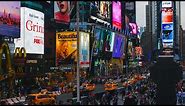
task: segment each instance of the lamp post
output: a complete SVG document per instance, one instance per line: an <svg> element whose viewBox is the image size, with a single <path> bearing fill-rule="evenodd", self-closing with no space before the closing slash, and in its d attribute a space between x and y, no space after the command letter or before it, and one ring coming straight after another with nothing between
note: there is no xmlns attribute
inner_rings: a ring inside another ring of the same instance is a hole
<svg viewBox="0 0 185 106"><path fill-rule="evenodd" d="M77 27L76 25L77 33L77 103L80 103L80 78L78 77L80 77L79 73L80 69L79 62L79 55L80 57L79 52L79 43L80 45L79 40L79 1L77 1L77 6L76 11L77 15L76 19Z"/></svg>

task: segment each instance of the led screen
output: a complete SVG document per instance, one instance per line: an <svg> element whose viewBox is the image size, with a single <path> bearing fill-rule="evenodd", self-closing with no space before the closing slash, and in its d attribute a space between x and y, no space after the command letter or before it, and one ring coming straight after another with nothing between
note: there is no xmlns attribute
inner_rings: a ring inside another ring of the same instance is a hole
<svg viewBox="0 0 185 106"><path fill-rule="evenodd" d="M94 55L97 55L99 51L100 45L100 41L101 29L97 29L97 27L94 31L95 36L94 43L93 51Z"/></svg>
<svg viewBox="0 0 185 106"><path fill-rule="evenodd" d="M114 32L106 31L105 34L104 46L104 50L107 52L112 52L113 50L114 39L115 33Z"/></svg>
<svg viewBox="0 0 185 106"><path fill-rule="evenodd" d="M114 44L112 56L114 58L122 58L124 54L124 50L125 42L123 36L117 34L115 35Z"/></svg>
<svg viewBox="0 0 185 106"><path fill-rule="evenodd" d="M81 32L79 33L80 37L79 35L80 43L79 49L80 53L79 52L80 56L80 67L89 67L90 62L89 61L89 45L90 47L89 42L89 36L90 38L89 33Z"/></svg>
<svg viewBox="0 0 185 106"><path fill-rule="evenodd" d="M70 1L54 1L54 19L58 20L57 21L69 23L70 21L70 8L71 10L70 5Z"/></svg>
<svg viewBox="0 0 185 106"><path fill-rule="evenodd" d="M126 1L125 4L125 15L129 18L129 22L134 23L136 22L136 18L135 5L135 1Z"/></svg>
<svg viewBox="0 0 185 106"><path fill-rule="evenodd" d="M121 2L117 1L118 2L114 1L112 3L112 25L117 28L120 29L122 29L122 21L121 14L122 16L121 9Z"/></svg>
<svg viewBox="0 0 185 106"><path fill-rule="evenodd" d="M173 21L173 9L172 8L168 9L170 8L163 8L162 11L162 24L165 23L172 23Z"/></svg>
<svg viewBox="0 0 185 106"><path fill-rule="evenodd" d="M91 19L96 20L94 19L98 19L97 18L107 22L111 21L110 20L110 1L92 1L91 4L90 8L91 10Z"/></svg>
<svg viewBox="0 0 185 106"><path fill-rule="evenodd" d="M0 36L10 36L15 38L19 38L20 36L20 1L0 1Z"/></svg>
<svg viewBox="0 0 185 106"><path fill-rule="evenodd" d="M129 33L133 34L137 34L138 33L138 29L137 24L133 23L129 23L130 29L131 32Z"/></svg>
<svg viewBox="0 0 185 106"><path fill-rule="evenodd" d="M76 62L77 56L77 32L57 32L56 35L56 66L61 66L63 64L74 64Z"/></svg>
<svg viewBox="0 0 185 106"><path fill-rule="evenodd" d="M24 47L26 49L26 53L35 54L44 54L44 14L42 12L25 7L21 7L21 34L20 38L14 40L15 44L15 47Z"/></svg>

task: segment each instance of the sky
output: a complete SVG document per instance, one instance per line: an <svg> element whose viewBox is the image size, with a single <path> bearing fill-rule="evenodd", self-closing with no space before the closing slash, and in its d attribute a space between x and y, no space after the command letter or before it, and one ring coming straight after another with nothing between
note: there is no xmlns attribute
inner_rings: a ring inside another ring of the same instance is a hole
<svg viewBox="0 0 185 106"><path fill-rule="evenodd" d="M138 25L138 26L142 27L146 26L146 12L145 8L147 8L144 6L148 4L148 1L136 1L136 22ZM185 13L184 15L182 11L184 11L185 9L185 1L181 1L181 24L183 29L185 30L185 21L184 16L185 18Z"/></svg>

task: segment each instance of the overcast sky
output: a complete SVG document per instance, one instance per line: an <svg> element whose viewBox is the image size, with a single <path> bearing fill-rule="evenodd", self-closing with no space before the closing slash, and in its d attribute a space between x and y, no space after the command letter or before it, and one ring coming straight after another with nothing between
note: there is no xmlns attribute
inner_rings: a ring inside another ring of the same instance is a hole
<svg viewBox="0 0 185 106"><path fill-rule="evenodd" d="M137 25L141 27L146 26L146 9L145 5L149 4L148 3L148 1L136 1L136 23L139 24ZM185 1L181 1L181 24L184 30L185 30L185 14L182 12L185 11Z"/></svg>

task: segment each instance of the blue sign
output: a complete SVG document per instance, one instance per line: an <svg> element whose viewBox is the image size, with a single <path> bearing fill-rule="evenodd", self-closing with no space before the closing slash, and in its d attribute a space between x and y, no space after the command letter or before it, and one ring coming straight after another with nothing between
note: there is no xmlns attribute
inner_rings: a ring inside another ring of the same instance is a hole
<svg viewBox="0 0 185 106"><path fill-rule="evenodd" d="M162 30L173 30L173 23L171 24L162 24Z"/></svg>

